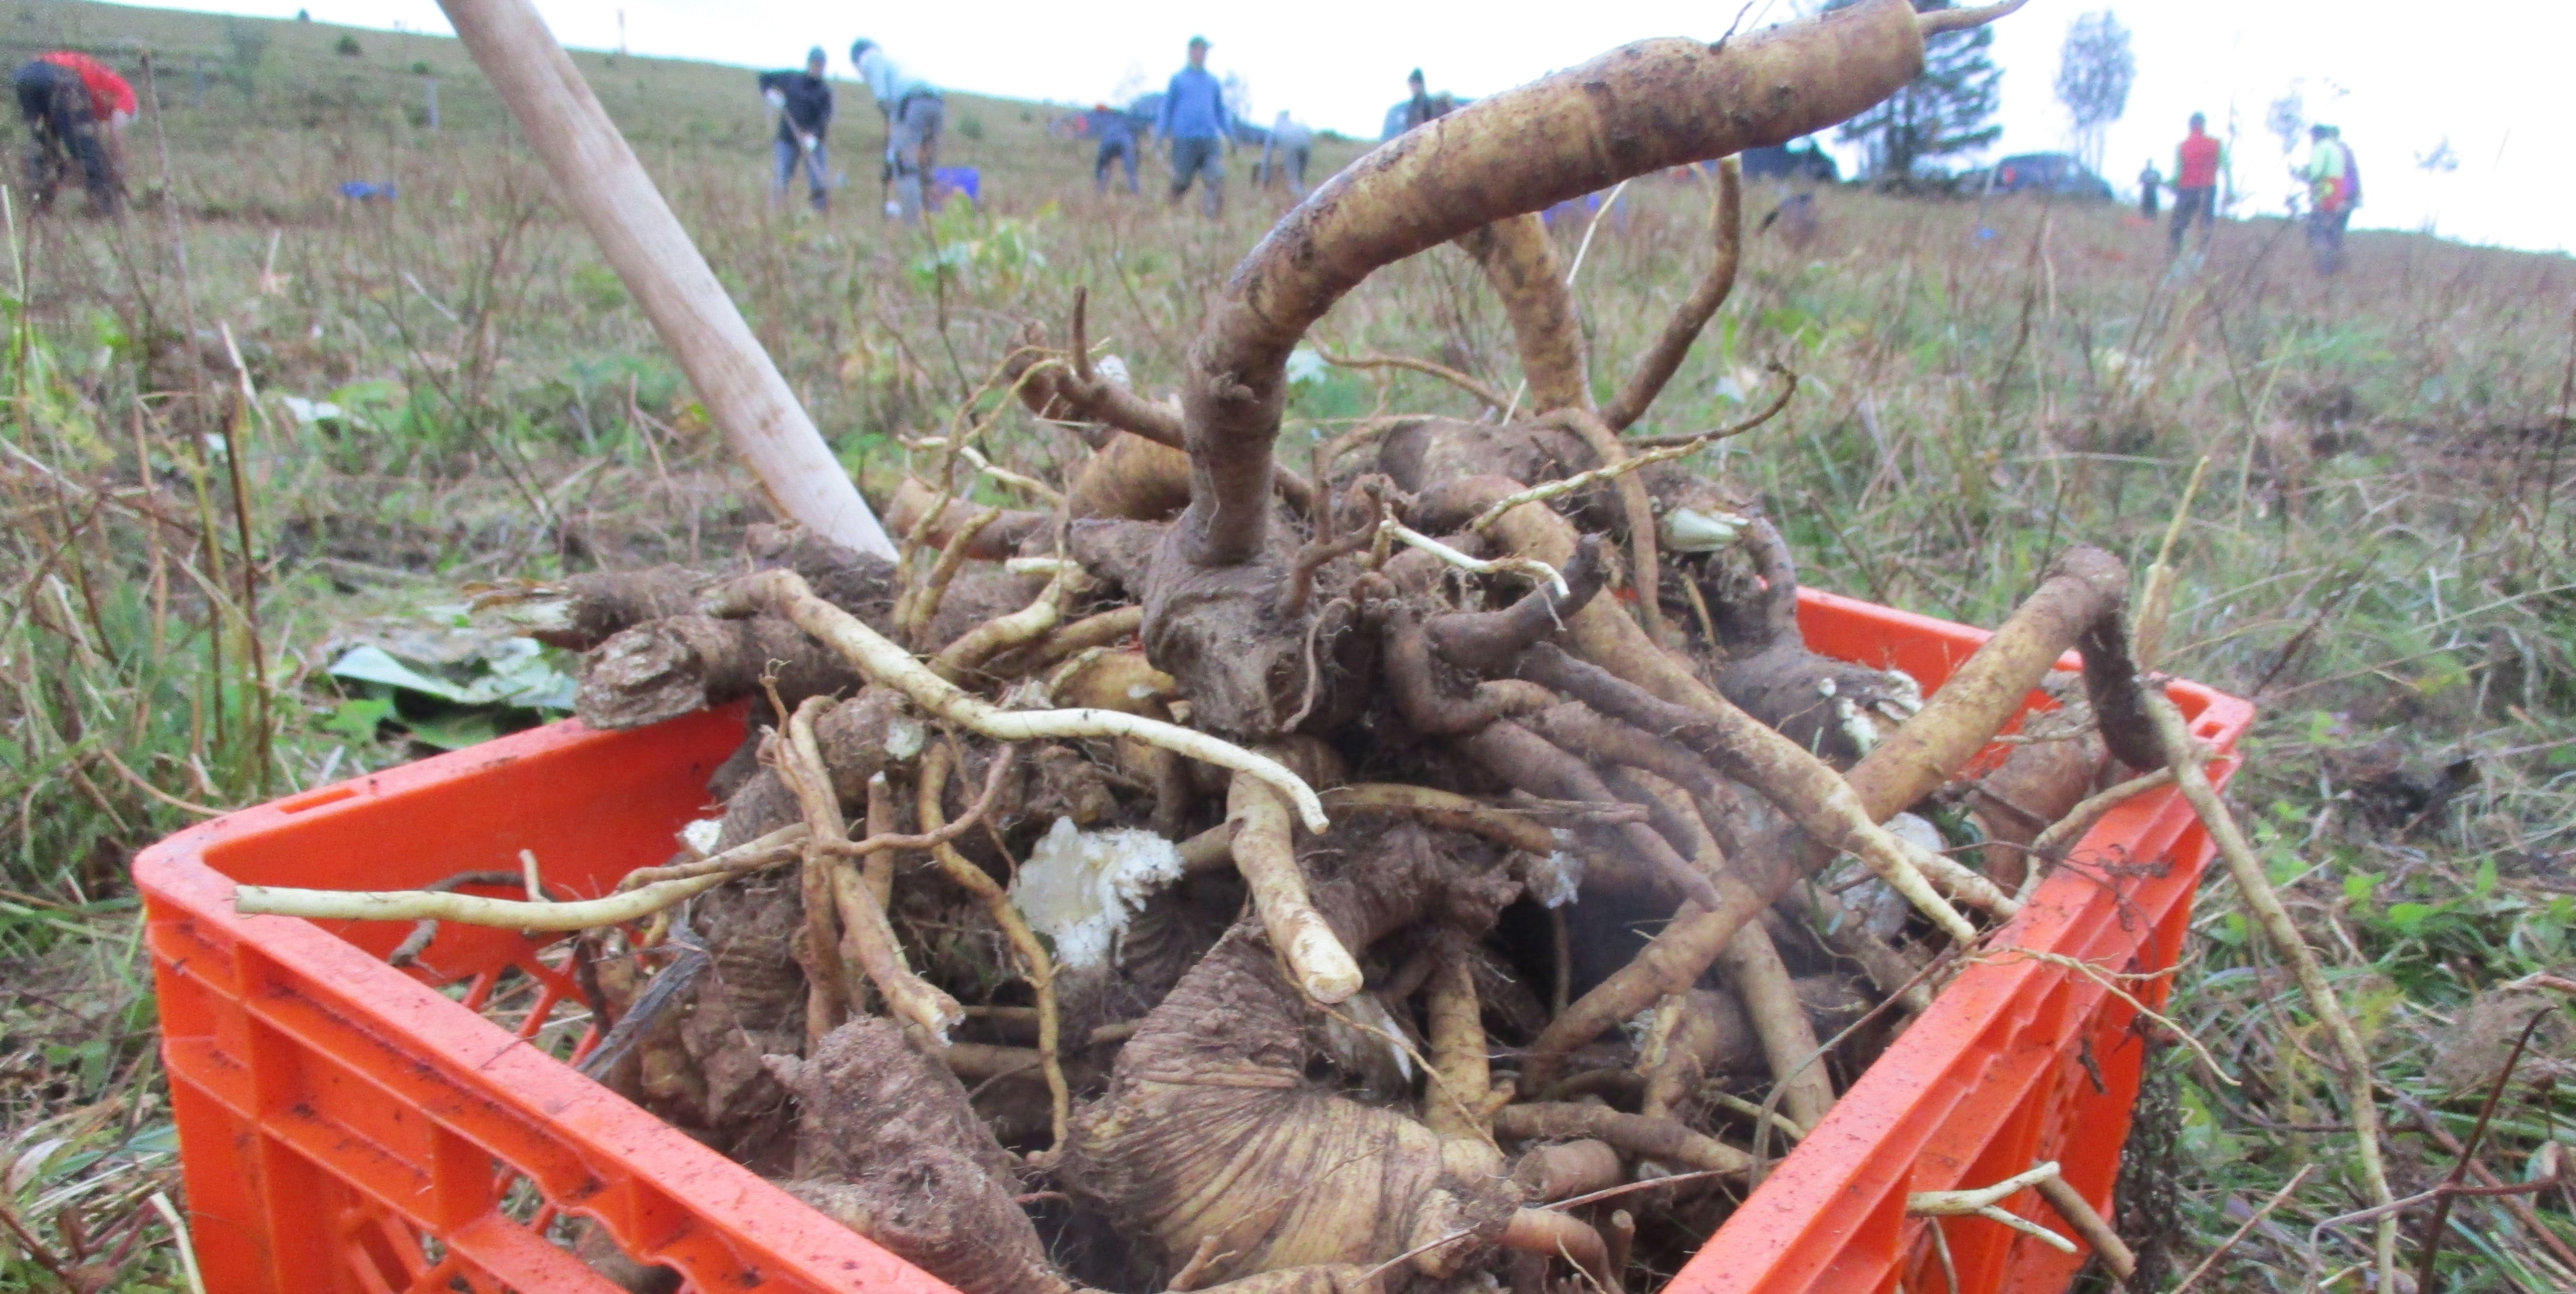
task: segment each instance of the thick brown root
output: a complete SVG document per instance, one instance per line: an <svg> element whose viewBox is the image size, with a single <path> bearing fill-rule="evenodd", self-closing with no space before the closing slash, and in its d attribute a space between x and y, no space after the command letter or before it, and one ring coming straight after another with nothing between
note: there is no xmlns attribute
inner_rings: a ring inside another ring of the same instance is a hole
<svg viewBox="0 0 2576 1294"><path fill-rule="evenodd" d="M1500 1233L1517 1201L1492 1150L1467 1140L1445 1140L1403 1113L1359 1104L1309 1085L1305 1069L1325 1017L1287 977L1257 922L1238 926L1184 978L1121 1051L1108 1094L1081 1115L1065 1177L1120 1224L1176 1264L1214 1237L1220 1278L1313 1264L1377 1264L1431 1244L1411 1261L1424 1270L1445 1274L1463 1254L1435 1243L1453 1237L1465 1246ZM1443 848L1460 842L1382 819L1338 826L1316 848L1351 863L1348 876L1316 886L1315 901L1343 945L1352 948L1437 911L1481 930L1508 890L1465 874Z"/></svg>
<svg viewBox="0 0 2576 1294"><path fill-rule="evenodd" d="M944 495L918 478L907 476L900 482L888 506L886 520L889 531L918 539L922 547L944 552L972 522L988 510L997 513L992 521L983 524L960 550L963 560L999 561L1019 553L1024 542L1045 532L1051 519L1048 513L1022 510L989 510L952 495Z"/></svg>
<svg viewBox="0 0 2576 1294"><path fill-rule="evenodd" d="M1621 1272L1609 1259L1609 1246L1597 1230L1569 1214L1540 1209L1525 1208L1517 1211L1496 1241L1502 1247L1516 1251L1564 1257L1582 1269L1603 1294L1622 1294Z"/></svg>
<svg viewBox="0 0 2576 1294"><path fill-rule="evenodd" d="M1938 875L1944 885L1989 911L2009 915L2014 903L1979 875L1898 838L1876 823L1847 782L1811 755L1729 706L1705 713L1666 703L1599 667L1573 658L1551 644L1542 644L1523 653L1520 675L1580 700L1622 721L1676 738L1730 776L1752 786L1824 847L1852 854L1961 943L1974 942L1975 930L1930 887L1925 871Z"/></svg>
<svg viewBox="0 0 2576 1294"><path fill-rule="evenodd" d="M1125 432L1113 433L1080 468L1067 494L1068 514L1079 519L1099 517L1162 522L1175 518L1187 505L1189 484L1187 455L1178 449Z"/></svg>
<svg viewBox="0 0 2576 1294"><path fill-rule="evenodd" d="M1272 468L1270 450L1286 400L1285 363L1307 327L1373 270L1490 224L1602 189L1636 175L1780 142L1848 118L1909 83L1923 66L1922 29L1906 0L1868 2L1716 45L1682 39L1641 41L1523 87L1492 96L1385 145L1329 181L1277 226L1239 267L1192 352L1193 370L1183 395L1194 477L1193 501L1171 556L1191 564L1224 566L1246 561L1261 551Z"/></svg>
<svg viewBox="0 0 2576 1294"><path fill-rule="evenodd" d="M1572 556L1560 572L1568 587L1562 596L1544 582L1501 611L1447 613L1430 618L1421 626L1431 648L1443 658L1463 669L1480 673L1505 670L1520 650L1563 631L1564 618L1579 613L1599 593L1608 573L1600 539L1585 535L1577 543Z"/></svg>
<svg viewBox="0 0 2576 1294"><path fill-rule="evenodd" d="M1775 1080L1785 1088L1783 1107L1800 1125L1813 1127L1833 1105L1835 1096L1816 1036L1787 969L1761 924L1755 923L1737 932L1717 962L1747 1014ZM1631 771L1630 777L1661 807L1680 834L1673 844L1689 851L1700 868L1715 875L1726 865L1715 839L1682 789L1649 773Z"/></svg>
<svg viewBox="0 0 2576 1294"><path fill-rule="evenodd" d="M622 631L650 621L693 612L699 592L730 573L667 565L639 570L583 573L542 585L514 583L479 591L474 600L475 612L558 648L587 652ZM850 549L798 528L761 524L749 528L744 549L758 566L785 566L804 575L823 597L872 620L882 620L893 593L893 566L883 558Z"/></svg>
<svg viewBox="0 0 2576 1294"><path fill-rule="evenodd" d="M1461 747L1496 777L1520 789L1545 797L1602 803L1617 799L1609 786L1588 765L1516 723L1495 721L1462 741ZM1629 851L1675 891L1707 906L1718 898L1710 876L1680 854L1647 822L1626 822L1616 827L1617 837Z"/></svg>
<svg viewBox="0 0 2576 1294"><path fill-rule="evenodd" d="M2021 740L1997 766L1961 787L1980 835L1990 843L1981 850L1985 871L2003 887L2018 889L2031 868L2038 865L2029 848L2041 833L2061 821L2090 794L2108 758L2106 747L2092 727L2091 705L2075 693L2081 684L2074 675L2054 674L2042 685L2061 706L2034 716L2020 731Z"/></svg>
<svg viewBox="0 0 2576 1294"><path fill-rule="evenodd" d="M759 617L731 620L690 614L667 616L618 632L589 656L576 694L575 713L594 729L638 728L760 692L764 675L771 675L783 703L793 706L804 699L853 689L863 681L846 663L779 617Z"/></svg>
<svg viewBox="0 0 2576 1294"><path fill-rule="evenodd" d="M1837 768L1846 768L1875 747L1882 733L1905 721L1921 701L1914 682L1865 665L1822 656L1807 647L1797 616L1798 579L1785 542L1769 521L1756 517L1748 523L1744 539L1751 558L1751 574L1742 580L1702 586L1726 661L1715 682L1728 701Z"/></svg>
<svg viewBox="0 0 2576 1294"><path fill-rule="evenodd" d="M965 1089L946 1067L918 1050L888 1021L861 1017L834 1031L808 1060L773 1055L769 1068L800 1100L802 1111L790 1193L967 1294L1069 1294L1074 1287L1050 1266L1043 1243L1025 1212L1014 1201L1012 1162L969 1106Z"/></svg>
<svg viewBox="0 0 2576 1294"><path fill-rule="evenodd" d="M1232 855L1273 946L1278 949L1301 990L1318 1003L1329 1006L1346 1000L1363 986L1360 967L1308 900L1307 886L1292 849L1290 810L1268 786L1240 773L1230 783L1227 803L1229 823L1233 824Z"/></svg>
<svg viewBox="0 0 2576 1294"><path fill-rule="evenodd" d="M1650 1117L1670 1118L1702 1081L1713 1076L1748 1072L1762 1064L1760 1043L1741 1004L1728 994L1696 989L1666 998L1657 1011L1670 1013L1670 1022L1639 1057L1644 1079L1638 1112Z"/></svg>
<svg viewBox="0 0 2576 1294"><path fill-rule="evenodd" d="M1565 1102L1527 1102L1506 1106L1496 1112L1494 1123L1496 1135L1513 1140L1553 1140L1587 1138L1603 1141L1625 1153L1695 1170L1734 1174L1748 1173L1752 1166L1751 1156L1676 1121L1623 1113L1603 1106Z"/></svg>
<svg viewBox="0 0 2576 1294"><path fill-rule="evenodd" d="M1616 1149L1604 1141L1586 1139L1548 1143L1532 1147L1514 1162L1513 1179L1521 1187L1526 1198L1543 1204L1614 1187L1624 1180L1624 1169Z"/></svg>
<svg viewBox="0 0 2576 1294"><path fill-rule="evenodd" d="M1527 406L1534 412L1591 408L1586 362L1574 303L1545 224L1537 214L1520 214L1497 221L1460 237L1459 244L1474 258L1503 301L1513 331L1528 390Z"/></svg>
<svg viewBox="0 0 2576 1294"><path fill-rule="evenodd" d="M697 591L714 577L703 571L668 565L637 570L578 574L549 584L513 583L477 592L474 611L553 647L586 652L626 628L652 620L693 611Z"/></svg>
<svg viewBox="0 0 2576 1294"><path fill-rule="evenodd" d="M1425 1012L1428 1028L1432 1077L1426 1092L1425 1122L1436 1135L1491 1142L1490 1121L1486 1108L1491 1087L1486 1040L1468 951L1453 939L1434 949L1435 964L1426 986Z"/></svg>
<svg viewBox="0 0 2576 1294"><path fill-rule="evenodd" d="M2107 621L2116 627L2128 580L2124 565L2101 549L2077 544L2054 562L2038 590L1927 700L1921 712L1888 737L1852 768L1847 780L1864 802L1885 815L1901 811L1938 788L1978 753L2022 706L2059 658L2084 631ZM2108 735L2111 719L2096 699L2096 710Z"/></svg>

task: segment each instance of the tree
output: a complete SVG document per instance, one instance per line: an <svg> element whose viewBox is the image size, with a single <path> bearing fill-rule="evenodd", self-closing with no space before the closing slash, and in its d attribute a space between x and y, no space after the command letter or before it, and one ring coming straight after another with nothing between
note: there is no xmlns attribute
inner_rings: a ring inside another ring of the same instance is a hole
<svg viewBox="0 0 2576 1294"><path fill-rule="evenodd" d="M2137 72L2129 32L2108 9L2079 16L2069 27L2061 53L2061 67L2055 86L2056 97L2069 112L2073 127L2073 149L2090 169L2101 170L2104 129L2122 116Z"/></svg>
<svg viewBox="0 0 2576 1294"><path fill-rule="evenodd" d="M1239 72L1229 71L1221 78L1220 87L1222 97L1228 112L1238 124L1253 121L1253 97L1248 81Z"/></svg>
<svg viewBox="0 0 2576 1294"><path fill-rule="evenodd" d="M2308 124L2301 81L2295 80L2286 87L2284 94L2269 105L2266 115L2266 129L2279 139L2284 159L2294 153Z"/></svg>
<svg viewBox="0 0 2576 1294"><path fill-rule="evenodd" d="M2002 127L1992 121L1999 105L2000 72L1992 60L1993 30L1985 25L1969 31L1939 34L1928 41L1924 72L1886 101L1843 124L1836 135L1841 142L1862 144L1866 154L1862 173L1882 181L1902 183L1928 177L1931 163L1987 147L2000 137ZM1954 8L1953 0L1914 0L1918 12ZM1827 8L1839 8L1856 0L1835 0Z"/></svg>

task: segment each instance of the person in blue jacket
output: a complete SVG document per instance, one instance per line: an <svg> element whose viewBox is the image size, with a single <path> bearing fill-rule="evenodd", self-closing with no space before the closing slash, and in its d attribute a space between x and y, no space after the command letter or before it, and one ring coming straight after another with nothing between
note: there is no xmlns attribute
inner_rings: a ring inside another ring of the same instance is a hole
<svg viewBox="0 0 2576 1294"><path fill-rule="evenodd" d="M834 94L824 74L828 59L820 47L810 50L804 71L762 72L758 85L769 102L781 111L774 146L773 200L783 200L793 177L801 167L807 177L811 206L819 212L829 209L825 138L834 109Z"/></svg>
<svg viewBox="0 0 2576 1294"><path fill-rule="evenodd" d="M1108 191L1113 162L1123 162L1129 194L1139 193L1137 149L1134 127L1127 114L1102 102L1086 115L1086 133L1098 143L1095 159L1095 191L1104 194Z"/></svg>
<svg viewBox="0 0 2576 1294"><path fill-rule="evenodd" d="M1233 133L1233 121L1225 104L1221 84L1204 67L1210 44L1204 36L1193 36L1187 46L1189 64L1170 79L1156 123L1157 134L1169 141L1173 172L1169 202L1177 206L1195 179L1202 181L1202 210L1211 219L1222 213L1224 173L1223 156Z"/></svg>

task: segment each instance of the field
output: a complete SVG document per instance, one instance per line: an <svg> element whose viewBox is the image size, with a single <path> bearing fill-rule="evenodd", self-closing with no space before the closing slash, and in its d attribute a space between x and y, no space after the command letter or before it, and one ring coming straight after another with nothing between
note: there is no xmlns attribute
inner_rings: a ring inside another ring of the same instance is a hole
<svg viewBox="0 0 2576 1294"><path fill-rule="evenodd" d="M461 615L471 583L725 556L764 510L615 277L547 197L547 180L453 41L47 0L9 0L0 25L12 61L64 44L107 56L158 96L132 136L130 220L31 219L12 187L0 433L0 1124L1 1288L186 1288L168 1222L178 1174L125 865L135 849L198 817L537 721L560 706L565 659L517 657ZM2384 233L2355 234L2343 275L2317 277L2296 228L2276 218L2225 223L2204 256L2169 265L2162 233L2111 207L1921 201L1832 189L1749 241L1739 286L1657 406L1653 433L1719 426L1766 399L1775 360L1802 378L1782 418L1705 456L1781 524L1811 584L1969 623L1997 623L2068 540L2092 540L2144 570L2206 463L2181 527L2163 668L2256 699L2262 715L2231 798L2370 1043L2398 1194L2430 1189L2467 1157L2471 1180L2519 1183L2563 1172L2576 1028L2541 977L2576 978L2576 491L2561 502L2576 385L2576 262ZM876 117L846 85L835 159L850 180L825 218L766 201L766 122L746 71L585 53L577 58L861 488L882 503L914 437L937 434L1034 317L1062 334L1075 288L1143 390L1169 390L1205 304L1288 198L1247 189L1239 155L1221 221L1126 194L1093 195L1086 143L1050 136L1046 106L955 96L942 162L981 168L985 197L910 233L876 215ZM2331 1046L2222 878L2209 883L2171 1014L2211 1055L2165 1048L2133 1148L2126 1233L2159 1266L2134 1288L2165 1291L2311 1167L2193 1289L2364 1288L2369 1224L2319 1225L2365 1207ZM1641 179L1607 219L1558 221L1599 383L1644 350L1709 255L1704 180ZM1446 248L1371 279L1318 330L1329 349L1419 355L1509 390L1519 378L1503 314L1466 258ZM2445 1289L2576 1288L2576 1178L2554 1188L2456 1201L2439 1252ZM1338 427L1378 411L1475 412L1459 390L1414 373L1318 367L1299 387L1282 453L1293 463ZM435 676L449 697L328 672L361 645ZM1005 424L1022 467L1048 474L1080 445L1027 419ZM2495 1086L2525 1019L2547 1011L2528 1054ZM1756 223L1786 196L1756 183L1746 201ZM340 197L348 181L393 186L391 201ZM2430 1210L2414 1210L2400 1249L2413 1262ZM1325 141L1317 178L1363 149Z"/></svg>

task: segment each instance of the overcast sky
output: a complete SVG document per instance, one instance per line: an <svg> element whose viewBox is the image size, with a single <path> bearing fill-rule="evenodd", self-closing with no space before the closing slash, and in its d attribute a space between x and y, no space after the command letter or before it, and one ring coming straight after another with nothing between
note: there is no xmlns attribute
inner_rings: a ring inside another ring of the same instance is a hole
<svg viewBox="0 0 2576 1294"><path fill-rule="evenodd" d="M2339 124L2363 171L2365 204L2354 222L2539 250L2576 250L2576 165L2567 157L2576 7L2559 0L2470 0L2440 5L2380 0L2038 0L1998 25L2005 133L1996 154L2063 147L2068 123L2052 92L2065 27L2080 13L2108 7L2132 30L2139 73L2125 118L2109 131L2104 170L2125 193L2150 156L2165 170L2189 112L2206 111L2219 134L2236 124L2235 173L2248 210L2278 210L2289 183L2279 142L2264 129L2267 105L2296 86L2312 119ZM813 0L536 0L560 39L579 48L616 48L623 30L629 51L767 66L793 65L812 44L829 49L842 76L850 39L869 35L907 65L943 84L980 93L1081 103L1161 85L1194 32L1212 39L1211 69L1247 79L1260 122L1286 108L1314 125L1371 138L1412 66L1423 66L1434 89L1480 97L1643 36L1723 34L1744 1L1613 0L1585 3L1400 4L1379 0L1306 0L1298 5L1129 0L1113 5L974 0L864 7ZM434 0L175 0L178 7L283 17L307 6L319 21L448 33ZM1752 0L1751 27L1789 17L1797 0ZM2457 169L2431 172L2416 165L2447 139Z"/></svg>

